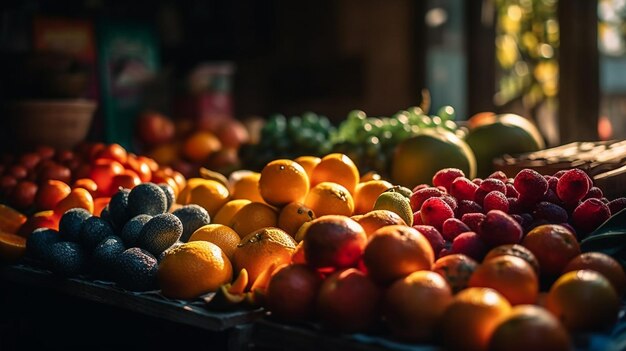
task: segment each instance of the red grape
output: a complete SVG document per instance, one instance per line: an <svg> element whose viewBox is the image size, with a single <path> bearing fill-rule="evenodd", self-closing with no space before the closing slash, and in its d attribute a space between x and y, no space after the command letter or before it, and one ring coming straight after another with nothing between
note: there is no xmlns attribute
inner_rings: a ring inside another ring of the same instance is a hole
<svg viewBox="0 0 626 351"><path fill-rule="evenodd" d="M468 179L463 177L460 177L455 179L452 183L450 187L450 194L459 200L474 200L475 192L480 187Z"/></svg>
<svg viewBox="0 0 626 351"><path fill-rule="evenodd" d="M590 182L589 178L585 172L579 169L571 169L563 174L558 180L556 193L561 200L567 203L571 204L583 199L589 190L590 186Z"/></svg>
<svg viewBox="0 0 626 351"><path fill-rule="evenodd" d="M493 210L487 213L480 225L481 230L477 233L484 243L491 247L508 244L516 244L520 242L523 234L523 229L517 221L503 211Z"/></svg>
<svg viewBox="0 0 626 351"><path fill-rule="evenodd" d="M459 200L457 206L456 217L459 218L468 213L482 213L483 211L483 207L478 204L474 201L468 200Z"/></svg>
<svg viewBox="0 0 626 351"><path fill-rule="evenodd" d="M433 187L429 187L427 188L423 188L415 192L413 192L410 198L410 204L413 211L416 211L420 209L425 200L434 197L440 197L444 195L442 191L437 188Z"/></svg>
<svg viewBox="0 0 626 351"><path fill-rule="evenodd" d="M508 181L508 178L506 174L502 171L497 171L486 177L489 179L497 179L505 183Z"/></svg>
<svg viewBox="0 0 626 351"><path fill-rule="evenodd" d="M433 252L437 253L441 251L444 247L445 243L444 239L442 235L435 227L428 225L414 225L413 228L417 230L426 237L431 245Z"/></svg>
<svg viewBox="0 0 626 351"><path fill-rule="evenodd" d="M444 238L449 241L452 241L455 237L464 232L471 231L471 229L464 223L460 220L456 218L450 218L443 222L442 234Z"/></svg>
<svg viewBox="0 0 626 351"><path fill-rule="evenodd" d="M478 233L481 229L481 225L482 221L486 218L486 215L482 213L467 213L462 216L461 221L471 228L471 230Z"/></svg>
<svg viewBox="0 0 626 351"><path fill-rule="evenodd" d="M475 178L471 180L473 181L472 182L478 186L480 186L481 182L482 184L483 179L479 178Z"/></svg>
<svg viewBox="0 0 626 351"><path fill-rule="evenodd" d="M507 182L506 187L505 195L509 198L514 197L512 198L517 198L519 197L519 193L515 188L513 184Z"/></svg>
<svg viewBox="0 0 626 351"><path fill-rule="evenodd" d="M508 213L509 209L509 205L507 197L503 193L494 190L488 193L485 197L483 201L483 208L486 213L492 210L499 210Z"/></svg>
<svg viewBox="0 0 626 351"><path fill-rule="evenodd" d="M414 211L413 218L413 225L419 225L423 224L421 216L421 212L419 210L415 212Z"/></svg>
<svg viewBox="0 0 626 351"><path fill-rule="evenodd" d="M504 194L506 193L506 185L501 180L490 178L484 180L476 191L474 200L479 204L483 204L484 197L491 191L496 191L500 192Z"/></svg>
<svg viewBox="0 0 626 351"><path fill-rule="evenodd" d="M589 198L596 198L600 199L603 197L603 193L601 189L597 187L593 186L592 186L587 193L583 200L585 200Z"/></svg>
<svg viewBox="0 0 626 351"><path fill-rule="evenodd" d="M531 169L523 169L514 177L514 186L520 195L519 197L521 201L527 204L533 204L539 201L544 195L548 188L548 182L541 174Z"/></svg>
<svg viewBox="0 0 626 351"><path fill-rule="evenodd" d="M430 185L423 183L424 184L419 184L415 186L412 190L412 194L413 193L417 191L425 188L429 188L430 186Z"/></svg>
<svg viewBox="0 0 626 351"><path fill-rule="evenodd" d="M471 231L462 233L455 238L450 249L451 253L455 253L464 254L478 261L482 261L483 258L487 252L487 247L485 244L476 233Z"/></svg>
<svg viewBox="0 0 626 351"><path fill-rule="evenodd" d="M607 204L604 204L600 199L591 198L584 201L578 206L575 209L572 214L572 223L579 234L586 234L591 232L594 230L611 216L611 212ZM565 174L561 179L566 176Z"/></svg>
<svg viewBox="0 0 626 351"><path fill-rule="evenodd" d="M445 188L447 192L450 191L450 187L452 183L456 178L461 177L466 177L462 170L455 168L444 168L435 173L432 180L432 184L437 187L441 186Z"/></svg>
<svg viewBox="0 0 626 351"><path fill-rule="evenodd" d="M440 197L433 197L424 201L420 210L422 222L427 225L431 225L438 229L441 229L444 221L449 218L454 217L454 213L450 206Z"/></svg>
<svg viewBox="0 0 626 351"><path fill-rule="evenodd" d="M549 223L553 224L557 224L567 222L568 218L568 215L566 210L560 206L550 202L544 201L537 204L533 212L533 217L540 219L545 219Z"/></svg>
<svg viewBox="0 0 626 351"><path fill-rule="evenodd" d="M445 201L450 207L453 211L454 212L455 212L458 206L457 200L452 196L446 194L441 197L441 199Z"/></svg>

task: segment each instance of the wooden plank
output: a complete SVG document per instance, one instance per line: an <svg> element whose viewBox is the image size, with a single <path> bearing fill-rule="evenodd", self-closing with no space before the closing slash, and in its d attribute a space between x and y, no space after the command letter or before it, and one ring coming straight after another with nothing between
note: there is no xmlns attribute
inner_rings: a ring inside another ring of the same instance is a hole
<svg viewBox="0 0 626 351"><path fill-rule="evenodd" d="M77 279L63 279L55 276L47 271L21 265L0 267L0 278L21 284L43 288L47 288L80 298L129 310L147 315L212 331L222 331L238 325L250 323L265 314L263 310L223 312L218 313L209 311L201 306L181 301L168 300L155 294L149 293L132 293L109 285Z"/></svg>
<svg viewBox="0 0 626 351"><path fill-rule="evenodd" d="M583 1L558 1L558 13L560 30L559 75L559 111L560 143L566 143L574 141L593 141L598 140L597 125L598 121L600 92L599 81L599 68L597 0L587 0Z"/></svg>
<svg viewBox="0 0 626 351"><path fill-rule="evenodd" d="M467 67L468 72L467 81L467 94L468 118L477 113L488 111L494 111L495 108L493 98L496 91L496 85L495 70L496 66L495 41L495 10L492 2L481 0L470 0L465 3L466 9L465 13L466 29Z"/></svg>

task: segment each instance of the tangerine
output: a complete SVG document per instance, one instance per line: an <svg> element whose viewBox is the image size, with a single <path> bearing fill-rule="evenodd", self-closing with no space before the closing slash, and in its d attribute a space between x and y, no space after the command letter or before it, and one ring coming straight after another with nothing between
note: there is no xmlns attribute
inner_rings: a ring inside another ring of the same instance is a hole
<svg viewBox="0 0 626 351"><path fill-rule="evenodd" d="M311 188L304 202L305 206L313 210L314 213L319 217L326 215L336 215L351 216L354 211L354 202L351 194L346 188L339 184L330 182L322 182Z"/></svg>
<svg viewBox="0 0 626 351"><path fill-rule="evenodd" d="M316 218L312 210L305 206L299 202L292 202L281 209L278 219L278 227L282 229L294 238L298 230L303 224L312 220Z"/></svg>
<svg viewBox="0 0 626 351"><path fill-rule="evenodd" d="M564 269L564 273L571 271L586 269L596 271L606 277L612 284L619 296L622 296L626 288L626 275L620 263L612 257L606 254L599 252L587 252L577 256L568 263Z"/></svg>
<svg viewBox="0 0 626 351"><path fill-rule="evenodd" d="M467 286L474 287L486 287L491 288L499 292L509 301L511 305L528 304L536 303L539 290L539 283L538 278L534 270L530 264L524 260L518 257L506 255L502 255L483 262L474 272L470 278Z"/></svg>
<svg viewBox="0 0 626 351"><path fill-rule="evenodd" d="M262 197L268 204L276 206L282 206L292 202L299 202L303 201L307 194L309 189L309 179L303 167L294 161L285 159L280 159L269 162L263 169L260 176L258 187Z"/></svg>
<svg viewBox="0 0 626 351"><path fill-rule="evenodd" d="M521 244L532 252L538 260L540 268L541 274L554 277L560 275L569 261L581 253L579 245L577 240L573 233L564 226L552 224L541 225L536 227L526 234Z"/></svg>
<svg viewBox="0 0 626 351"><path fill-rule="evenodd" d="M247 204L251 203L251 201L246 199L235 199L229 201L221 207L213 218L211 223L228 225L236 213Z"/></svg>
<svg viewBox="0 0 626 351"><path fill-rule="evenodd" d="M344 154L338 153L332 153L323 157L313 170L311 180L311 186L315 186L323 182L331 182L339 184L353 194L359 181L359 171L352 159Z"/></svg>
<svg viewBox="0 0 626 351"><path fill-rule="evenodd" d="M239 235L232 229L226 225L218 224L208 224L197 229L190 237L188 241L207 241L219 246L230 260L236 248L240 241Z"/></svg>
<svg viewBox="0 0 626 351"><path fill-rule="evenodd" d="M391 225L406 225L405 221L396 213L392 211L388 210L372 210L363 215L355 216L351 217L354 219L363 227L368 238L377 230L383 227Z"/></svg>
<svg viewBox="0 0 626 351"><path fill-rule="evenodd" d="M364 214L372 210L380 194L393 187L392 184L384 180L371 180L364 182L360 182L356 187L354 194L355 209L354 214Z"/></svg>
<svg viewBox="0 0 626 351"><path fill-rule="evenodd" d="M35 197L35 203L36 207L40 210L49 210L53 209L59 202L70 194L71 190L70 186L63 182L58 180L48 180L41 184Z"/></svg>
<svg viewBox="0 0 626 351"><path fill-rule="evenodd" d="M310 180L313 174L313 169L321 162L321 158L314 156L302 156L295 158L294 161L301 165L305 170L309 178Z"/></svg>
<svg viewBox="0 0 626 351"><path fill-rule="evenodd" d="M444 277L450 286L454 294L468 287L469 280L479 264L473 259L463 254L450 254L437 259L434 264L432 270Z"/></svg>
<svg viewBox="0 0 626 351"><path fill-rule="evenodd" d="M265 203L252 202L246 205L245 205L238 211L234 215L228 225L230 227L236 231L239 235L242 238L255 231L263 228L272 227L276 227L278 222L278 214L276 210Z"/></svg>

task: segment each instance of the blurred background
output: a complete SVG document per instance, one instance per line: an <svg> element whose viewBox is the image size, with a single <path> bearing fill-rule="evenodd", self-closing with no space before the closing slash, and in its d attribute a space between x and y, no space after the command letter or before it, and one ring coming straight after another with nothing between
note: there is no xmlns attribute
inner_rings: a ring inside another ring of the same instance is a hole
<svg viewBox="0 0 626 351"><path fill-rule="evenodd" d="M59 100L81 98L96 102L94 121L88 124L88 139L118 143L132 150L143 151L144 145L136 143L137 119L149 112L161 114L176 122L177 131L198 124L206 127L224 119L247 121L253 115L262 120L277 112L287 117L313 111L337 126L354 109L365 111L368 116L389 116L429 99L431 112L450 105L458 122L480 112L515 112L536 122L548 145L557 145L576 140L605 140L626 137L626 0L559 1L555 0L322 0L310 3L279 0L104 1L96 0L46 1L4 1L0 8L0 95L5 109L2 148L13 148L16 136L27 127L11 122L19 116L38 113L15 102Z"/></svg>

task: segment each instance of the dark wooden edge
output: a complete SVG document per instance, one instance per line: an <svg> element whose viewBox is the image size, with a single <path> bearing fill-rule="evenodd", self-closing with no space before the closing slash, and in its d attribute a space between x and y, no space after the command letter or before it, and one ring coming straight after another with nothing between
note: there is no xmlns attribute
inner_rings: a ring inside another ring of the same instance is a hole
<svg viewBox="0 0 626 351"><path fill-rule="evenodd" d="M65 279L55 276L49 272L25 266L0 266L0 278L21 284L42 288L46 288L91 301L121 308L147 315L212 331L222 331L241 324L250 323L264 315L264 311L260 309L249 311L241 311L217 313L209 311L201 307L186 303L178 303L145 294L134 294L115 287L88 281L76 279Z"/></svg>

